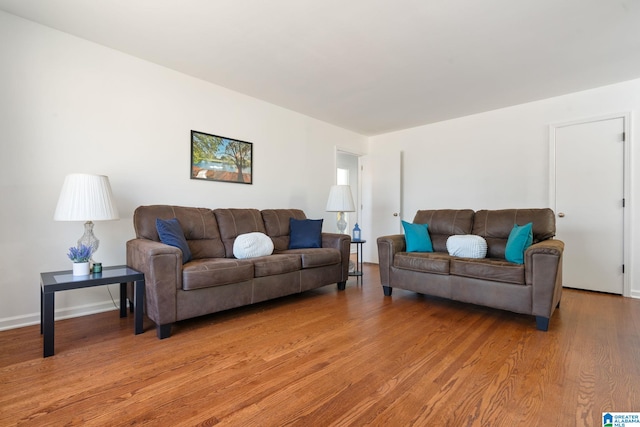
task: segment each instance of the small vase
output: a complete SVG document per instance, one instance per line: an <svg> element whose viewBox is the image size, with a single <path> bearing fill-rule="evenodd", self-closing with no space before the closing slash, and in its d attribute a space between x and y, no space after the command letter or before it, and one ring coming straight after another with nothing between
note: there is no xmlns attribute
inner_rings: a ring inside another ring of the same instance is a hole
<svg viewBox="0 0 640 427"><path fill-rule="evenodd" d="M88 262L84 262L82 263L73 263L73 274L74 276L78 276L89 275L90 271L90 263Z"/></svg>

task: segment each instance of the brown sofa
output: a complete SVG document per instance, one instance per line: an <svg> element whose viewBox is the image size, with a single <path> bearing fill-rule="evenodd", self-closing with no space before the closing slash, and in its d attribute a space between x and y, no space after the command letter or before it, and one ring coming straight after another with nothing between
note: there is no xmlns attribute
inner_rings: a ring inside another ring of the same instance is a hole
<svg viewBox="0 0 640 427"><path fill-rule="evenodd" d="M504 210L420 210L415 214L414 223L427 224L434 252L406 252L405 237L401 234L377 238L381 281L385 295L390 296L394 287L431 295L535 316L538 330L548 330L549 320L555 308L559 307L562 291L562 260L564 245L562 241L553 239L555 232L555 216L551 209L508 209ZM486 257L479 259L454 257L449 255L446 244L449 235L477 234L485 239L488 249ZM506 243L514 224L522 225L533 222L533 243L525 252L523 265L505 261Z"/></svg>
<svg viewBox="0 0 640 427"><path fill-rule="evenodd" d="M126 242L127 264L145 274L145 302L146 314L157 326L158 338L170 337L172 324L177 321L301 292L334 283L343 291L347 280L350 246L350 237L346 235L322 233L322 248L289 249L289 219L306 219L304 212L296 209L214 209L161 205L137 207L133 219L136 238ZM233 254L233 245L237 235L260 231L270 237L274 245L274 254L250 259L236 259ZM183 265L181 249L161 243L156 227L156 218L165 219L177 218L187 240L193 258Z"/></svg>

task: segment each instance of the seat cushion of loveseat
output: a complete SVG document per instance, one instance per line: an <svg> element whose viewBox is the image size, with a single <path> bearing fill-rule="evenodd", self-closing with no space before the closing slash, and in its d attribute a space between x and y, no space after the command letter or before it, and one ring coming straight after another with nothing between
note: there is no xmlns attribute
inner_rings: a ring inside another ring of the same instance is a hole
<svg viewBox="0 0 640 427"><path fill-rule="evenodd" d="M395 255L393 266L397 268L422 272L447 275L450 271L450 263L451 257L447 253L437 252L400 252Z"/></svg>
<svg viewBox="0 0 640 427"><path fill-rule="evenodd" d="M237 283L253 279L254 275L254 264L249 258L244 260L225 258L206 258L191 261L183 265L182 278L182 288L185 290L192 290Z"/></svg>
<svg viewBox="0 0 640 427"><path fill-rule="evenodd" d="M300 270L302 267L302 261L300 255L290 254L275 254L251 259L254 265L254 277L262 277L287 273Z"/></svg>
<svg viewBox="0 0 640 427"><path fill-rule="evenodd" d="M337 249L331 248L308 248L306 249L297 249L285 250L278 253L282 254L297 255L301 257L302 264L302 268L312 268L338 264L341 264L341 254Z"/></svg>
<svg viewBox="0 0 640 427"><path fill-rule="evenodd" d="M450 262L450 274L465 277L521 285L525 285L525 267L522 265L511 263L502 259L486 258L481 259L463 258L452 258Z"/></svg>

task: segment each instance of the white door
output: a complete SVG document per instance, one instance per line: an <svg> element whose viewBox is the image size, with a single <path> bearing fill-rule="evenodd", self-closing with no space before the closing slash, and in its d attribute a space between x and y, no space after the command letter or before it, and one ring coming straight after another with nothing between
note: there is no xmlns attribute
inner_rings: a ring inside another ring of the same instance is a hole
<svg viewBox="0 0 640 427"><path fill-rule="evenodd" d="M565 242L563 270L563 283L566 287L619 294L623 294L624 284L623 268L624 260L624 117L613 118L569 125L555 128L555 207L557 231L557 238Z"/></svg>

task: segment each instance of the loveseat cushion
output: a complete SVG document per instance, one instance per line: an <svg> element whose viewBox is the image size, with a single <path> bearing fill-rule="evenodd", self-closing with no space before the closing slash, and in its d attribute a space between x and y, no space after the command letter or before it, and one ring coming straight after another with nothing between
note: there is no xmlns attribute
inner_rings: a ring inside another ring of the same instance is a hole
<svg viewBox="0 0 640 427"><path fill-rule="evenodd" d="M134 228L137 238L147 239L159 242L160 240L156 227L156 219L166 219L177 218L183 231L192 255L192 259L225 257L225 249L221 239L216 219L212 210L204 208L186 207L166 205L149 205L136 208L133 218Z"/></svg>
<svg viewBox="0 0 640 427"><path fill-rule="evenodd" d="M183 276L182 285L184 290L191 290L225 285L242 282L253 279L254 275L254 265L252 260L242 260L223 258L212 258L208 259L200 259L191 261L183 266Z"/></svg>
<svg viewBox="0 0 640 427"><path fill-rule="evenodd" d="M301 257L299 255L291 254L274 254L269 256L254 258L252 260L254 264L254 277L262 277L287 273L300 270L302 267Z"/></svg>
<svg viewBox="0 0 640 427"><path fill-rule="evenodd" d="M458 210L444 209L439 210L418 210L412 223L429 224L429 234L432 242L433 250L437 252L447 252L446 243L449 236L454 235L458 235L471 234L474 220L474 211L469 209Z"/></svg>
<svg viewBox="0 0 640 427"><path fill-rule="evenodd" d="M449 274L450 268L450 261L451 257L446 253L434 252L414 252L410 253L404 252L400 252L395 255L393 266L397 268L422 272L438 274Z"/></svg>
<svg viewBox="0 0 640 427"><path fill-rule="evenodd" d="M555 213L550 209L547 208L533 209L480 210L476 212L474 221L472 234L481 235L487 242L488 248L487 257L505 259L506 242L515 224L523 225L532 222L533 244L549 239L555 235Z"/></svg>
<svg viewBox="0 0 640 427"><path fill-rule="evenodd" d="M309 248L307 249L295 249L282 251L283 254L296 254L301 257L302 268L311 268L337 264L341 264L341 252L334 248Z"/></svg>
<svg viewBox="0 0 640 427"><path fill-rule="evenodd" d="M233 258L233 245L236 237L241 234L256 232L266 233L266 232L260 211L256 209L226 209L220 208L213 211L219 226L220 234L225 250L226 258Z"/></svg>
<svg viewBox="0 0 640 427"><path fill-rule="evenodd" d="M490 259L452 258L450 264L450 274L460 276L491 281L516 284L521 285L525 285L525 269L524 265L515 264L501 259Z"/></svg>
<svg viewBox="0 0 640 427"><path fill-rule="evenodd" d="M267 235L272 239L276 251L282 251L288 249L289 245L290 225L290 218L301 220L306 219L306 215L302 210L296 209L267 209L260 212L262 216Z"/></svg>

